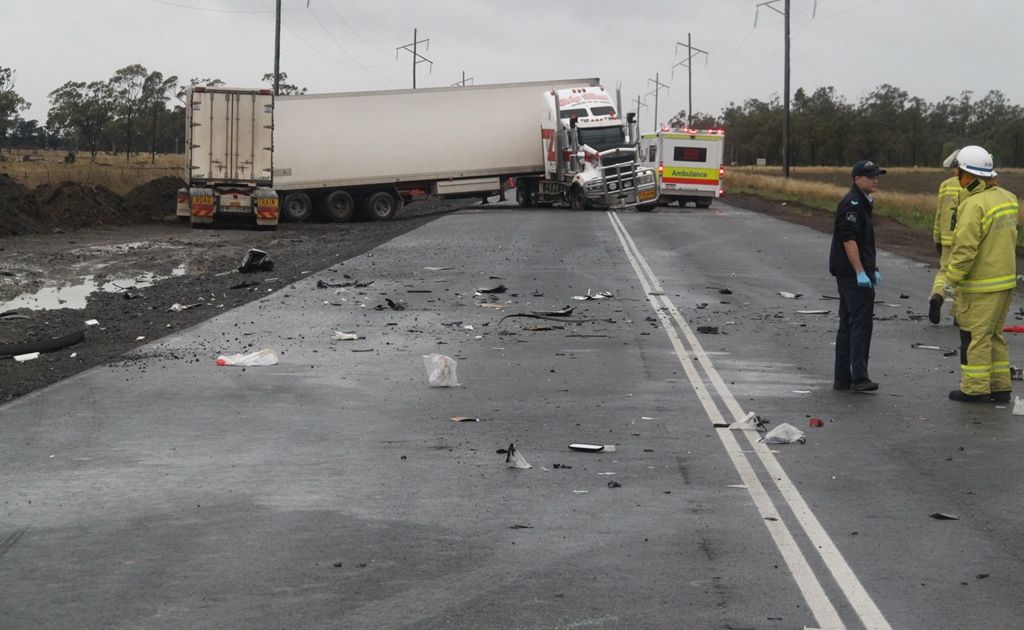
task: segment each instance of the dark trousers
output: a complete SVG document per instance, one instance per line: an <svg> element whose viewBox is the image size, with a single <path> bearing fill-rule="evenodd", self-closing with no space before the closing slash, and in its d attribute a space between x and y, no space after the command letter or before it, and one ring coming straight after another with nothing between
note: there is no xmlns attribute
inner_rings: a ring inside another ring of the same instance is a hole
<svg viewBox="0 0 1024 630"><path fill-rule="evenodd" d="M850 382L868 379L868 363L873 325L873 311L875 292L873 288L864 288L857 285L855 276L836 276L839 298L839 326L836 336L834 381L839 382Z"/></svg>

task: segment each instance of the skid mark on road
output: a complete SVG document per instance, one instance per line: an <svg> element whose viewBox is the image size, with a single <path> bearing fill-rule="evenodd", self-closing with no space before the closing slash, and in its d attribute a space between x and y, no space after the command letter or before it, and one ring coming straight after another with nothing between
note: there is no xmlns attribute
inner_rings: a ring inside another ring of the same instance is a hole
<svg viewBox="0 0 1024 630"><path fill-rule="evenodd" d="M886 629L890 626L771 451L758 441L759 435L751 431L732 431L726 428L716 428L716 433L742 480L820 628L845 628L834 603L830 599L765 487L746 454L754 453L783 500L812 546L816 549L835 582L864 626L873 629ZM661 322L680 362L711 423L720 425L742 419L746 415L703 349L690 326L662 288L659 281L617 215L609 212L609 219L628 259L642 285L648 300ZM752 451L743 451L739 443L736 433L744 434ZM730 416L727 421L709 389L713 389ZM697 370L695 362L701 366L708 382Z"/></svg>

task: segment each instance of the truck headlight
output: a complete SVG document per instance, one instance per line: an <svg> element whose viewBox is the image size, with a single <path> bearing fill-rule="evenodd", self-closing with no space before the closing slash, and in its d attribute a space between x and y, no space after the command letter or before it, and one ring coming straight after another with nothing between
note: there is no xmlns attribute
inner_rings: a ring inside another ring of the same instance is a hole
<svg viewBox="0 0 1024 630"><path fill-rule="evenodd" d="M642 185L650 184L654 184L654 176L652 172L648 172L638 176L638 183Z"/></svg>

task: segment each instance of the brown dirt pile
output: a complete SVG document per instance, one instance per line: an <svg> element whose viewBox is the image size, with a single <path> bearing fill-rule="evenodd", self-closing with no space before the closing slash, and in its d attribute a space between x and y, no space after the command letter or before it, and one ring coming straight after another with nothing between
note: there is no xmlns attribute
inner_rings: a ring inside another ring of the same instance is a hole
<svg viewBox="0 0 1024 630"><path fill-rule="evenodd" d="M34 195L23 185L4 174L0 174L0 236L11 236L26 233L39 232L43 230L39 205Z"/></svg>
<svg viewBox="0 0 1024 630"><path fill-rule="evenodd" d="M169 215L174 215L176 208L176 198L177 190L187 186L183 180L177 177L165 176L140 185L131 190L124 198L124 206L129 220L136 222L143 222L153 220L158 221Z"/></svg>

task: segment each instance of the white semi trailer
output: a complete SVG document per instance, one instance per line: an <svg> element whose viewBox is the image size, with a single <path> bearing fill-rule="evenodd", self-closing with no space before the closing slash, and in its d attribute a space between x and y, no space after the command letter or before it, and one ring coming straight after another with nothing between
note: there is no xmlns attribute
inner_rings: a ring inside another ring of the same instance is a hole
<svg viewBox="0 0 1024 630"><path fill-rule="evenodd" d="M281 216L290 221L304 221L316 212L332 221L348 221L359 211L374 220L392 219L405 203L431 195L444 198L482 197L501 191L510 179L518 181L523 192L517 192L521 205L560 203L577 208L587 206L616 208L631 207L657 197L653 170L640 165L625 122L619 119L597 78L409 90L280 96L275 101L273 185L281 198ZM600 147L586 146L584 136L600 139ZM579 107L558 109L557 103L584 103ZM605 109L588 111L585 106L599 101ZM556 123L566 109L575 112Z"/></svg>
<svg viewBox="0 0 1024 630"><path fill-rule="evenodd" d="M186 100L186 162L188 187L178 190L176 214L196 227L231 220L269 228L276 227L279 217L278 197L273 189L273 122L274 98L270 90L261 90L198 86L188 89Z"/></svg>

